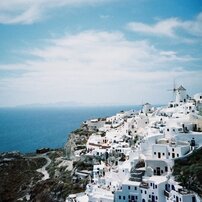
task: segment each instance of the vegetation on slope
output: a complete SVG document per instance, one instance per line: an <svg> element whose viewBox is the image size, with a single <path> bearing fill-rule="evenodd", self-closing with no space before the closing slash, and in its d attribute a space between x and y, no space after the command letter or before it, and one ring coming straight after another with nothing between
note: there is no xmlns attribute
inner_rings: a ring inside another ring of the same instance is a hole
<svg viewBox="0 0 202 202"><path fill-rule="evenodd" d="M25 196L26 194L38 180L40 180L42 176L42 174L37 172L36 170L41 167L47 162L44 158L27 158L19 153L13 153L15 152L11 153L4 153L0 154L0 201L8 201L10 202L15 201L20 198Z"/></svg>
<svg viewBox="0 0 202 202"><path fill-rule="evenodd" d="M186 188L194 191L200 195L201 197L202 195L202 148L199 149L194 151L189 157L185 157L181 159L175 160L174 173L173 171L174 176L175 174L176 180L180 182L182 186Z"/></svg>

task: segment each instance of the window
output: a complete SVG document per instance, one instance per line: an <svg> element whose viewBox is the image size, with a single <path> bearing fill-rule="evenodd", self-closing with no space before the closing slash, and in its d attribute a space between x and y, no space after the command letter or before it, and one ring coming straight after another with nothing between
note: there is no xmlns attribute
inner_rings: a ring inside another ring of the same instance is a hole
<svg viewBox="0 0 202 202"><path fill-rule="evenodd" d="M170 156L170 152L168 152L168 156Z"/></svg>
<svg viewBox="0 0 202 202"><path fill-rule="evenodd" d="M169 167L165 166L165 172L168 172L168 168Z"/></svg>
<svg viewBox="0 0 202 202"><path fill-rule="evenodd" d="M147 191L145 191L145 194L147 194Z"/></svg>
<svg viewBox="0 0 202 202"><path fill-rule="evenodd" d="M157 185L155 185L156 190L157 189Z"/></svg>
<svg viewBox="0 0 202 202"><path fill-rule="evenodd" d="M179 154L177 154L177 157L179 157Z"/></svg>
<svg viewBox="0 0 202 202"><path fill-rule="evenodd" d="M121 196L119 196L119 199L121 199Z"/></svg>
<svg viewBox="0 0 202 202"><path fill-rule="evenodd" d="M156 155L156 152L154 152L154 155Z"/></svg>
<svg viewBox="0 0 202 202"><path fill-rule="evenodd" d="M137 187L134 187L135 190L137 190Z"/></svg>
<svg viewBox="0 0 202 202"><path fill-rule="evenodd" d="M163 157L165 154L166 153L163 153Z"/></svg>
<svg viewBox="0 0 202 202"><path fill-rule="evenodd" d="M149 198L151 198L151 195L149 195Z"/></svg>
<svg viewBox="0 0 202 202"><path fill-rule="evenodd" d="M169 128L166 130L169 131Z"/></svg>
<svg viewBox="0 0 202 202"><path fill-rule="evenodd" d="M156 200L158 200L158 197L156 195Z"/></svg>
<svg viewBox="0 0 202 202"><path fill-rule="evenodd" d="M172 148L173 153L174 152L174 148Z"/></svg>
<svg viewBox="0 0 202 202"><path fill-rule="evenodd" d="M123 196L123 200L125 200L125 196Z"/></svg>
<svg viewBox="0 0 202 202"><path fill-rule="evenodd" d="M141 194L143 192L141 189Z"/></svg>
<svg viewBox="0 0 202 202"><path fill-rule="evenodd" d="M128 186L129 191L130 190L130 186Z"/></svg>

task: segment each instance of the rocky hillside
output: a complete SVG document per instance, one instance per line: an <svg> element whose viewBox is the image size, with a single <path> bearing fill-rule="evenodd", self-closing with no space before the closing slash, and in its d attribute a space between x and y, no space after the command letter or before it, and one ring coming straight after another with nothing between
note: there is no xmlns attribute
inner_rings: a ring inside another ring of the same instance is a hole
<svg viewBox="0 0 202 202"><path fill-rule="evenodd" d="M86 159L88 158L80 159L76 159L73 152L77 151L81 152L86 149L86 143L88 138L92 133L86 128L82 127L71 133L64 149L58 149L47 152L45 156L35 154L31 156L29 155L23 155L17 152L3 153L0 154L0 202L28 201L35 202L39 201L48 202L54 202L58 201L60 202L64 202L67 196L70 194L76 193L84 191L86 185L90 179L90 172L92 169L93 159ZM88 178L81 179L75 174L83 170L88 170L89 174ZM45 166L46 171L48 172L48 178L43 181L43 174L37 171L37 169L41 170ZM50 160L50 164L46 165L48 160Z"/></svg>
<svg viewBox="0 0 202 202"><path fill-rule="evenodd" d="M27 156L25 156L19 153L15 152L10 152L12 153L4 153L0 154L0 202L7 201L9 202L16 201L21 198L26 198L26 194L31 190L34 185L38 181L42 178L42 174L36 171L39 168L43 166L46 162L47 161L43 158L27 158Z"/></svg>
<svg viewBox="0 0 202 202"><path fill-rule="evenodd" d="M202 148L196 150L188 157L183 158L175 161L174 171L173 173L178 181L181 182L181 185L186 188L194 191L200 195L201 197L202 195Z"/></svg>

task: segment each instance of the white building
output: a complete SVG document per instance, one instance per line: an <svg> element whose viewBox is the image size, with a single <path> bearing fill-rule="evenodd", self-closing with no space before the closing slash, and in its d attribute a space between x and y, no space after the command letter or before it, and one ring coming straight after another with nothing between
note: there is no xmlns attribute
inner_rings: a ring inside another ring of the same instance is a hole
<svg viewBox="0 0 202 202"><path fill-rule="evenodd" d="M105 165L103 164L99 165L94 165L93 168L93 181L97 183L99 182L100 178L102 178L105 174Z"/></svg>
<svg viewBox="0 0 202 202"><path fill-rule="evenodd" d="M146 102L143 106L143 110L142 108L143 113L147 114L148 113L152 113L152 108L151 104L147 103Z"/></svg>
<svg viewBox="0 0 202 202"><path fill-rule="evenodd" d="M130 202L135 201L133 202L137 201L140 201L141 199L140 187L138 186L140 186L140 182L138 182L126 180L127 181L124 181L121 188L115 192L115 201L118 202L124 202L128 201Z"/></svg>
<svg viewBox="0 0 202 202"><path fill-rule="evenodd" d="M164 194L166 199L166 202L201 202L201 200L199 196L192 191L185 189L176 182L171 179L172 180L168 180L168 182L165 186Z"/></svg>
<svg viewBox="0 0 202 202"><path fill-rule="evenodd" d="M186 90L183 86L180 86L173 90L175 94L175 100L169 103L168 107L160 107L154 110L149 103L145 104L141 112L135 113L132 111L118 113L114 116L108 117L102 127L96 126L99 130L106 131L103 136L98 133L91 135L87 142L87 147L88 153L85 155L104 156L107 151L108 156L107 160L105 159L98 165L93 165L93 181L87 186L86 195L74 198L76 201L103 202L201 202L200 198L194 192L188 191L181 187L174 179L172 175L174 159L179 158L191 153L195 148L202 146L202 117L198 109L202 109L202 93L196 94L193 99L187 95ZM99 120L93 119L90 124L93 126L96 125ZM131 144L130 140L135 140Z"/></svg>
<svg viewBox="0 0 202 202"><path fill-rule="evenodd" d="M178 142L174 140L170 140L163 138L165 139L159 139L156 144L155 143L152 147L152 155L154 159L172 159L181 157L188 153L190 150L190 144L187 142L178 141Z"/></svg>
<svg viewBox="0 0 202 202"><path fill-rule="evenodd" d="M153 177L148 177L143 180L142 182L130 181L124 181L120 190L117 190L115 193L115 201L118 202L127 202L125 201L132 202L145 202L149 201L156 202L164 202L166 201L164 195L165 184L167 183L167 178L163 176L151 176Z"/></svg>
<svg viewBox="0 0 202 202"><path fill-rule="evenodd" d="M199 94L195 94L193 97L196 103L196 107L198 111L202 112L202 93L197 93Z"/></svg>

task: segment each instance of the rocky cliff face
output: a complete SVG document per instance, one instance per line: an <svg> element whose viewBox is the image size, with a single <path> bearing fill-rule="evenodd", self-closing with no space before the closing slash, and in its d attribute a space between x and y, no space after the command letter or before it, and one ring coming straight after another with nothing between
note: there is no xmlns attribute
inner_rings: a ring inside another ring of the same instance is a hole
<svg viewBox="0 0 202 202"><path fill-rule="evenodd" d="M85 150L87 141L89 137L93 132L94 131L90 131L87 127L82 126L82 127L72 132L69 136L67 143L66 143L64 148L65 150L66 157L71 160L77 160L74 153L75 153L76 150Z"/></svg>
<svg viewBox="0 0 202 202"><path fill-rule="evenodd" d="M74 160L75 159L74 150L75 152L74 148L76 147L75 140L75 136L74 138L75 134L73 133L72 132L69 136L67 143L66 143L64 148L65 150L65 152L66 158L70 160Z"/></svg>

